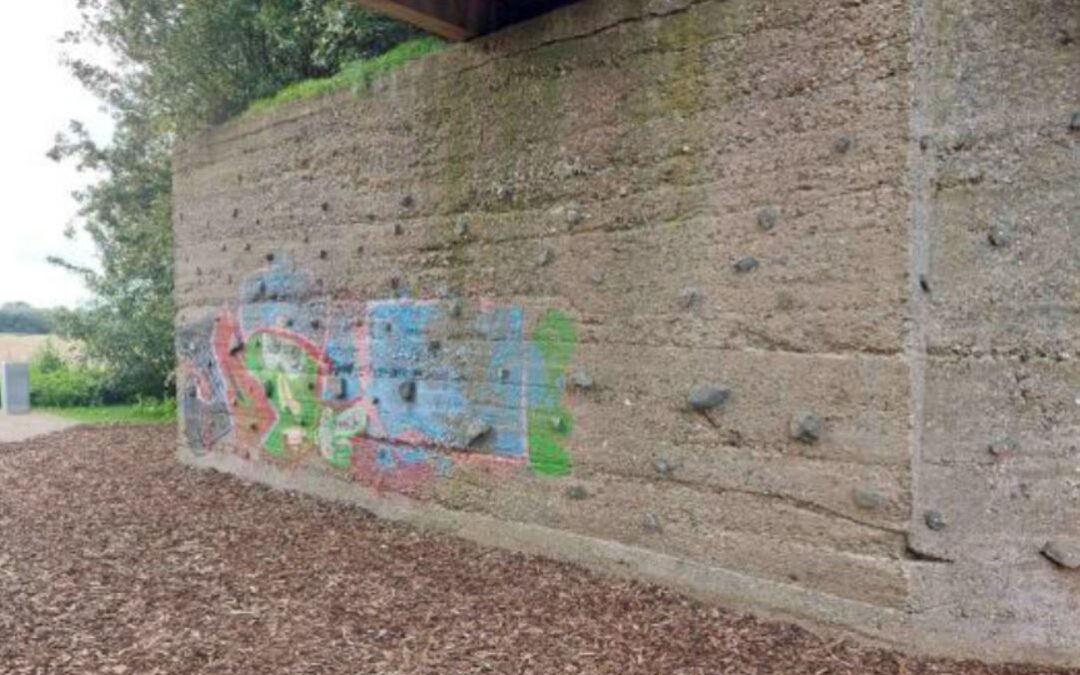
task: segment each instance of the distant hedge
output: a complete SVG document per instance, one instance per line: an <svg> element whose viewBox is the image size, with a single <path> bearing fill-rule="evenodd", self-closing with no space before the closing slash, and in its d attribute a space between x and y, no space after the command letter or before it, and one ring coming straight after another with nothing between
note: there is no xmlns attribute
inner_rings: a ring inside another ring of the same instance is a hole
<svg viewBox="0 0 1080 675"><path fill-rule="evenodd" d="M33 307L26 303L9 303L0 306L0 333L27 334L47 334L53 331L53 315L51 311Z"/></svg>

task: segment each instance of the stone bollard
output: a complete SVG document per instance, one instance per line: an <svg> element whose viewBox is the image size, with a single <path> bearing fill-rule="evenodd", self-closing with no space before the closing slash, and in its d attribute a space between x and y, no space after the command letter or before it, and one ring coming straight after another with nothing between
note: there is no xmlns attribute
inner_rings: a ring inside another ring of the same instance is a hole
<svg viewBox="0 0 1080 675"><path fill-rule="evenodd" d="M0 412L6 415L24 414L30 412L30 397L29 368L27 364L5 363L0 364L0 385L2 385L2 405L0 405Z"/></svg>

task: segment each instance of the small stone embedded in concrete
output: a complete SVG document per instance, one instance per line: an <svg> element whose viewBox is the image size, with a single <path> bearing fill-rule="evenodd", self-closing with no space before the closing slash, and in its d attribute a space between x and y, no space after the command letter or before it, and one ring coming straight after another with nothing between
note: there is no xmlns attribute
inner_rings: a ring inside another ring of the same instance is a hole
<svg viewBox="0 0 1080 675"><path fill-rule="evenodd" d="M394 234L395 236L399 236L403 234L404 233L404 229L402 225L400 224L395 224L394 227Z"/></svg>
<svg viewBox="0 0 1080 675"><path fill-rule="evenodd" d="M790 433L793 439L806 444L812 444L817 442L820 438L822 430L822 419L812 411L797 411L793 416L790 423Z"/></svg>
<svg viewBox="0 0 1080 675"><path fill-rule="evenodd" d="M593 378L585 371L580 369L574 372L571 377L571 384L577 389L584 391L592 390L595 385Z"/></svg>
<svg viewBox="0 0 1080 675"><path fill-rule="evenodd" d="M322 250L319 252L319 256L321 260L327 260L329 257L329 252L326 250Z"/></svg>
<svg viewBox="0 0 1080 675"><path fill-rule="evenodd" d="M864 486L854 488L852 492L852 498L855 505L861 509L875 511L879 511L886 508L889 502L888 498L873 488Z"/></svg>
<svg viewBox="0 0 1080 675"><path fill-rule="evenodd" d="M1015 454L1018 447L1017 442L1013 437L1005 436L994 440L989 444L988 449L989 453L996 458L1000 459L1004 459Z"/></svg>
<svg viewBox="0 0 1080 675"><path fill-rule="evenodd" d="M400 397L406 402L411 402L415 401L417 392L417 386L415 381L409 380L400 384L398 389Z"/></svg>
<svg viewBox="0 0 1080 675"><path fill-rule="evenodd" d="M407 194L402 198L401 203L402 207L407 209L412 208L415 204L415 199L412 194Z"/></svg>
<svg viewBox="0 0 1080 675"><path fill-rule="evenodd" d="M330 206L329 202L322 202L321 207L322 211L327 212L330 210Z"/></svg>
<svg viewBox="0 0 1080 675"><path fill-rule="evenodd" d="M537 265L540 267L544 267L549 265L555 260L555 254L553 250L549 248L544 248L541 252L537 260Z"/></svg>
<svg viewBox="0 0 1080 675"><path fill-rule="evenodd" d="M1075 132L1080 132L1080 111L1073 113L1070 122L1069 127L1070 131Z"/></svg>
<svg viewBox="0 0 1080 675"><path fill-rule="evenodd" d="M737 273L748 273L755 270L759 267L759 263L757 259L751 256L748 256L737 261L734 266Z"/></svg>
<svg viewBox="0 0 1080 675"><path fill-rule="evenodd" d="M1058 539L1046 543L1041 551L1044 556L1059 566L1071 570L1080 570L1080 539Z"/></svg>
<svg viewBox="0 0 1080 675"><path fill-rule="evenodd" d="M642 525L645 531L653 533L659 533L663 531L663 527L660 518L655 514L651 512L646 512L643 518Z"/></svg>
<svg viewBox="0 0 1080 675"><path fill-rule="evenodd" d="M924 521L927 527L931 530L937 532L944 531L947 527L947 522L942 514L937 511L927 511L924 515Z"/></svg>
<svg viewBox="0 0 1080 675"><path fill-rule="evenodd" d="M690 309L700 304L703 299L703 294L699 289L692 287L686 287L681 290L679 294L679 305L684 309Z"/></svg>
<svg viewBox="0 0 1080 675"><path fill-rule="evenodd" d="M566 489L565 493L566 497L572 500L583 500L588 498L589 494L586 488L580 485L574 485Z"/></svg>
<svg viewBox="0 0 1080 675"><path fill-rule="evenodd" d="M760 228L766 231L770 231L778 224L780 217L780 211L775 207L768 207L758 212L757 217L757 223Z"/></svg>
<svg viewBox="0 0 1080 675"><path fill-rule="evenodd" d="M704 412L712 410L721 406L727 402L731 395L731 390L727 388L717 385L697 385L689 393L687 401L690 408L695 411L700 412Z"/></svg>

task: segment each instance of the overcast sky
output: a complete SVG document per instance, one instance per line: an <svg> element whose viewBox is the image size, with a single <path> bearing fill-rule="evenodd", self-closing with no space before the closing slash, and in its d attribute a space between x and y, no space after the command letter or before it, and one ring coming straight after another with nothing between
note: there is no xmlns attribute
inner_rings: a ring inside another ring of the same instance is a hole
<svg viewBox="0 0 1080 675"><path fill-rule="evenodd" d="M58 164L45 157L56 132L66 127L71 118L85 121L96 138L107 138L110 127L107 117L100 112L97 103L60 64L61 49L56 40L66 30L78 27L76 0L33 0L10 8L0 26L0 80L3 84L4 104L0 111L0 292L0 303L21 300L40 306L75 305L88 297L78 278L45 262L48 255L59 255L85 263L93 260L92 250L84 236L73 242L62 236L66 226L74 218L77 207L70 193L89 179L77 173L70 163Z"/></svg>

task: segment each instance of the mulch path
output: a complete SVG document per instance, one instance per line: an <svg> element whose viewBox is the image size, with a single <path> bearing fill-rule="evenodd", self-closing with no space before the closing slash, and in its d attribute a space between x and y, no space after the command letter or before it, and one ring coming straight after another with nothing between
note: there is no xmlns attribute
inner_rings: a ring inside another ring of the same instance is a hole
<svg viewBox="0 0 1080 675"><path fill-rule="evenodd" d="M653 586L604 577L564 564L481 547L447 537L374 520L356 509L250 485L227 476L180 467L171 457L176 431L171 427L78 428L19 444L0 445L0 673L552 673L943 674L1033 674L1065 671L924 661L849 642L822 639L796 626L766 622L708 607Z"/></svg>

